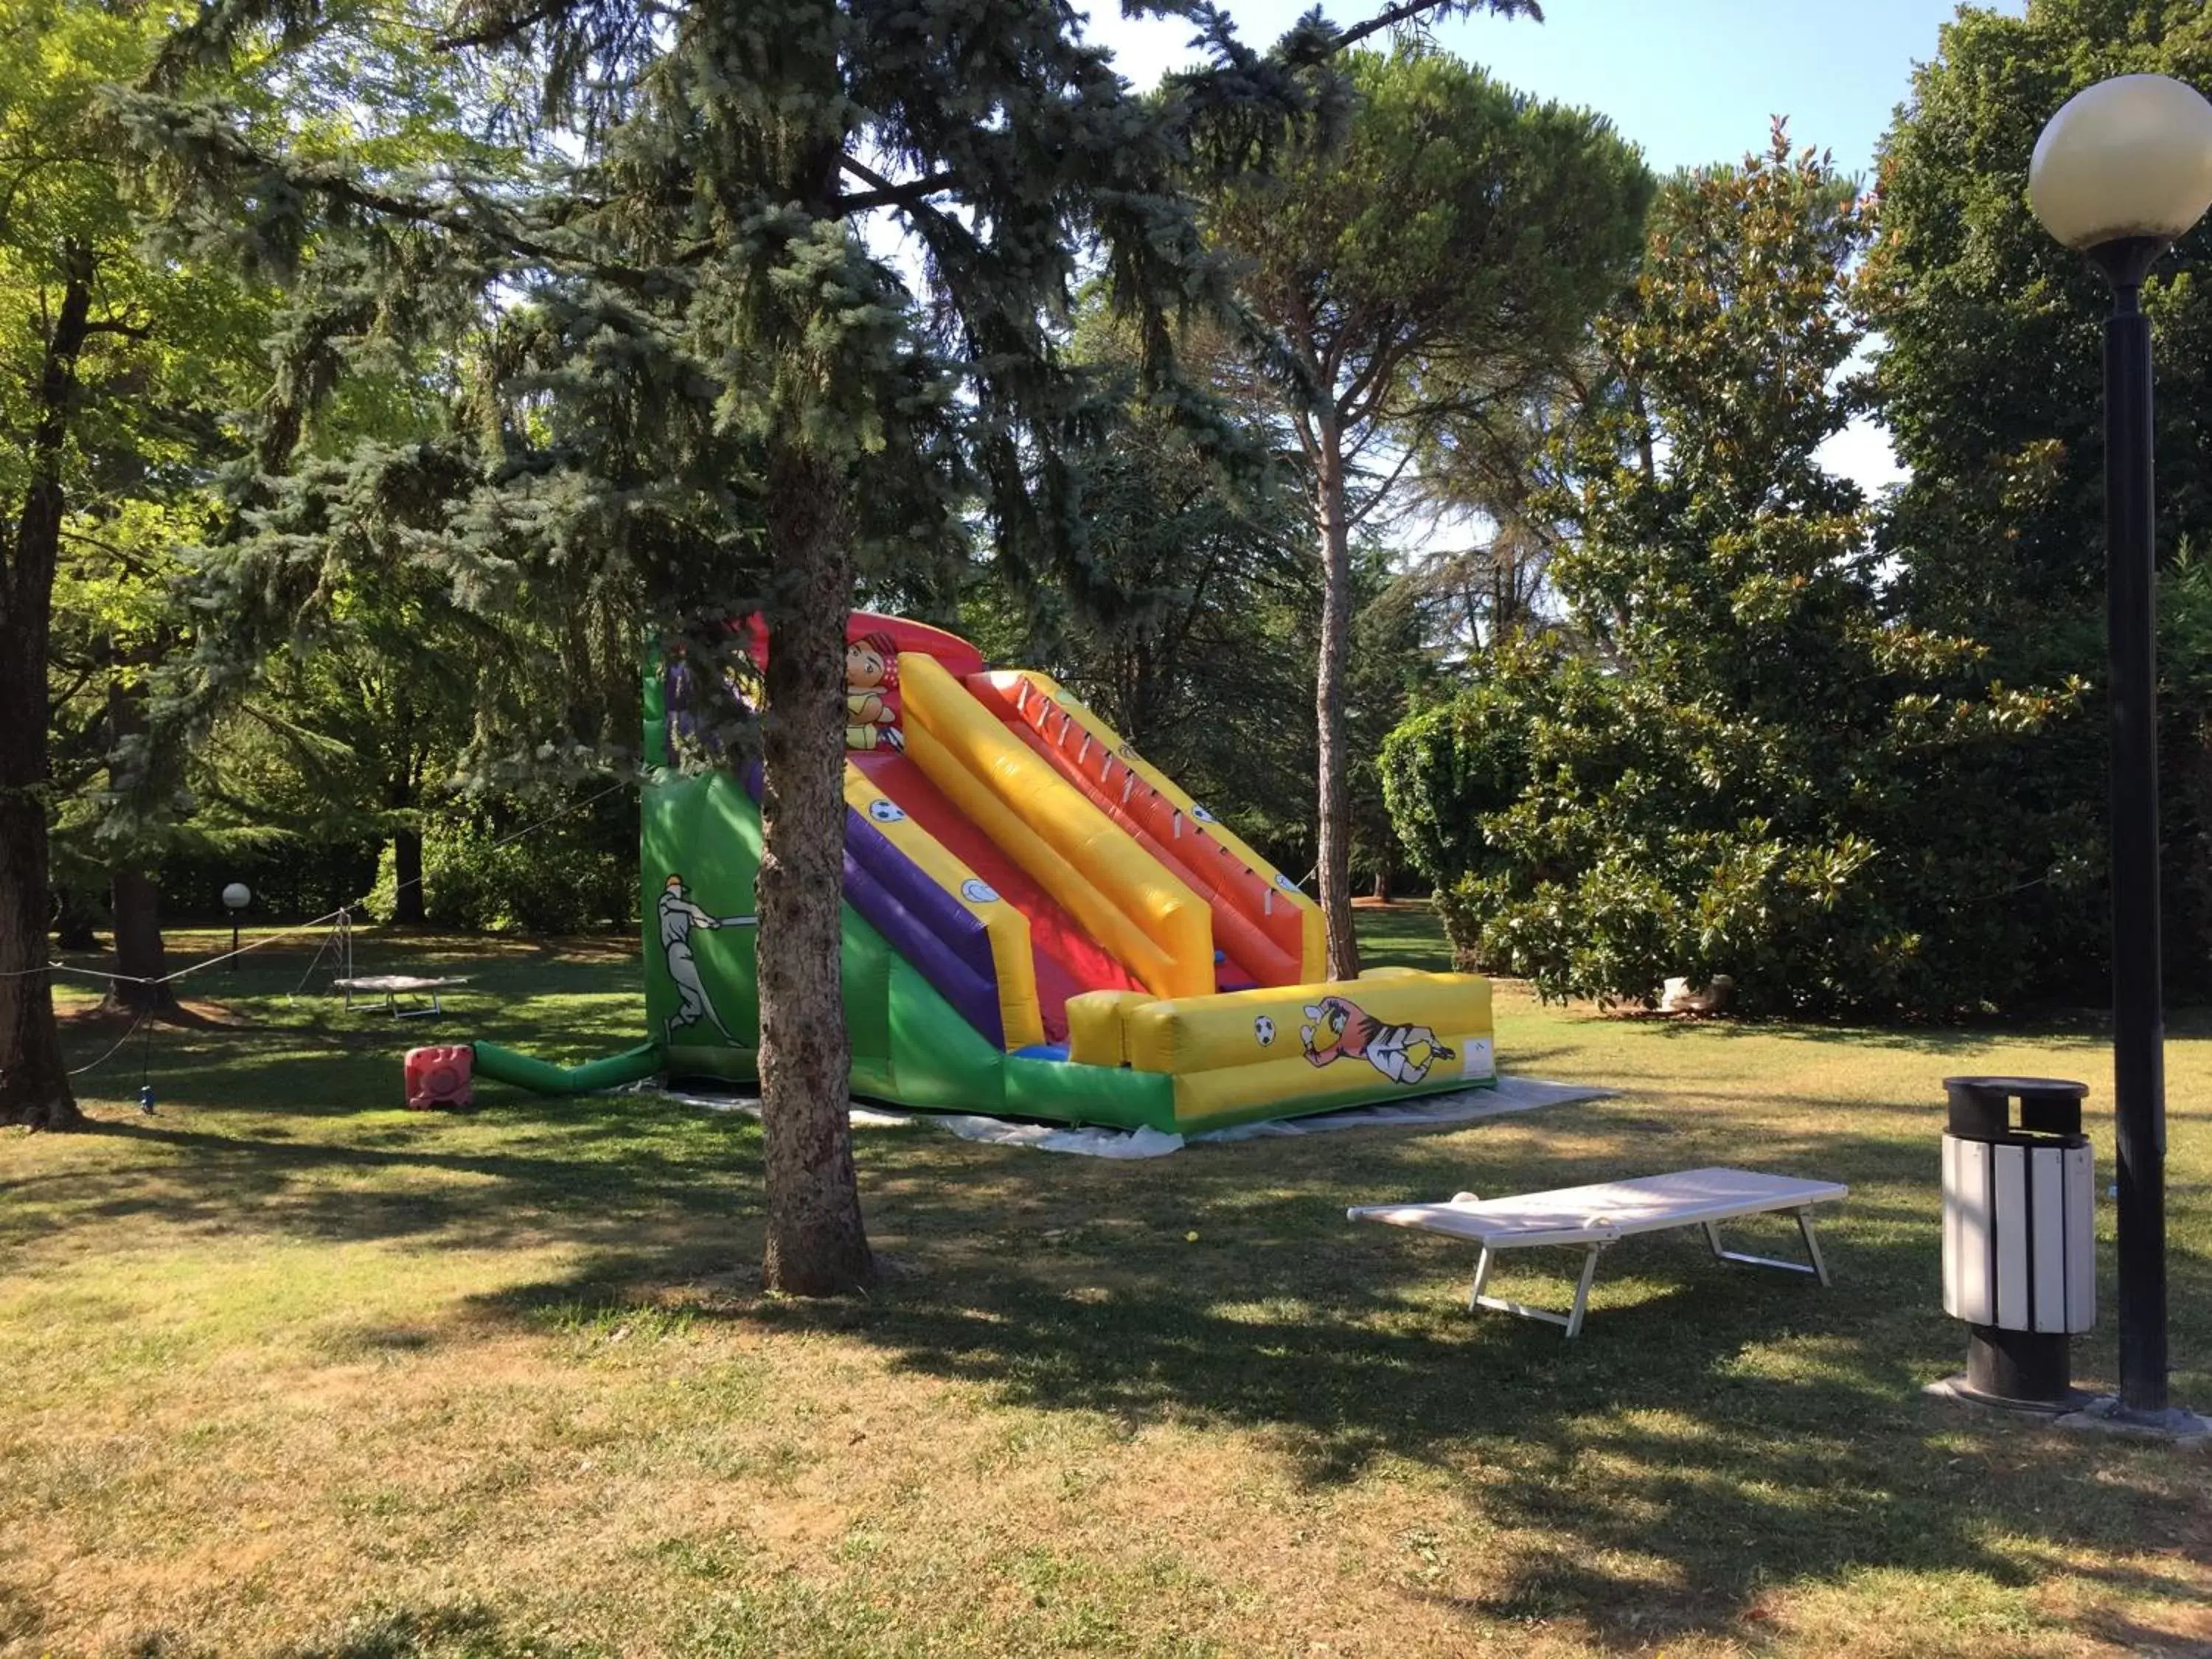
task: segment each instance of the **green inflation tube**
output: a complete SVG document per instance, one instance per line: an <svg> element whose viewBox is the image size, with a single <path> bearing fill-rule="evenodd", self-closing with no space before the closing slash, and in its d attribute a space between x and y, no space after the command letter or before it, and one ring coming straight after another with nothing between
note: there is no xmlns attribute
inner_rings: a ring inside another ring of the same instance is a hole
<svg viewBox="0 0 2212 1659"><path fill-rule="evenodd" d="M663 1068L660 1044L650 1042L617 1054L572 1066L560 1066L488 1042L472 1042L474 1074L549 1096L576 1095L612 1088L654 1075Z"/></svg>

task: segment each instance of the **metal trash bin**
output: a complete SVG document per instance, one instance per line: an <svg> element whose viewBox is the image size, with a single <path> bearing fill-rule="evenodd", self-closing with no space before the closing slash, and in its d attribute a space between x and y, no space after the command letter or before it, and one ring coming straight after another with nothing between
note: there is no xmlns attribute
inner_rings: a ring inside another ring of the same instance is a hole
<svg viewBox="0 0 2212 1659"><path fill-rule="evenodd" d="M1949 1103L1942 1162L1944 1310L1969 1325L1967 1370L1949 1389L1968 1398L2017 1409L2059 1412L2075 1409L2084 1398L2070 1388L2069 1338L2094 1327L2095 1310L2094 1155L2080 1128L2086 1084L2058 1079L2001 1077L1955 1077L1943 1079Z"/></svg>

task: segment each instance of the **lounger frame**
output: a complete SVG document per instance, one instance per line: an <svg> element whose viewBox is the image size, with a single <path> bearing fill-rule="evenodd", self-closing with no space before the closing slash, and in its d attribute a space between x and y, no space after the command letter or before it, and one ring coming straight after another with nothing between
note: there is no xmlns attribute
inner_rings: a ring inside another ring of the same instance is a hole
<svg viewBox="0 0 2212 1659"><path fill-rule="evenodd" d="M1626 1237L1693 1226L1702 1229L1713 1256L1718 1261L1812 1276L1825 1288L1832 1283L1812 1213L1814 1205L1840 1200L1848 1190L1839 1184L1802 1182L1717 1168L1616 1183L1607 1188L1578 1188L1498 1200L1500 1204L1537 1203L1600 1191L1618 1194L1656 1190L1665 1182L1727 1178L1765 1184L1766 1191L1749 1190L1703 1206L1705 1212L1595 1220L1577 1227L1534 1226L1519 1230L1483 1227L1479 1212L1447 1205L1360 1206L1347 1210L1347 1218L1413 1227L1478 1242L1480 1252L1468 1303L1470 1312L1485 1308L1559 1325L1570 1340L1582 1334L1589 1294L1602 1253ZM1506 1249L1577 1246L1585 1252L1571 1306L1565 1313L1486 1293L1496 1258ZM1723 1247L1720 1224L1751 1215L1788 1213L1795 1218L1808 1260L1801 1262L1737 1251Z"/></svg>
<svg viewBox="0 0 2212 1659"><path fill-rule="evenodd" d="M333 988L343 991L345 1011L353 1012L356 994L370 999L381 996L385 1012L395 1018L420 1018L442 1014L441 990L469 983L467 977L428 978L408 975L380 975L353 978L340 978L332 981ZM404 994L416 999L412 1006L401 1008L398 999ZM426 1006L420 1000L426 992L429 999Z"/></svg>

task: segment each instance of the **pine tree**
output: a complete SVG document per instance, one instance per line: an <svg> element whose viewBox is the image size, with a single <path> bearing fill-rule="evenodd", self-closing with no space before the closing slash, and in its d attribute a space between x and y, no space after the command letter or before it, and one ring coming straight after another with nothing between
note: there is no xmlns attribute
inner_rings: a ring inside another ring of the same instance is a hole
<svg viewBox="0 0 2212 1659"><path fill-rule="evenodd" d="M488 335L487 423L474 442L441 449L467 483L409 499L418 556L447 568L459 591L539 561L594 562L637 571L650 623L709 671L733 648L718 621L758 610L769 630L761 757L765 841L757 897L769 1288L812 1294L864 1285L872 1275L845 1119L848 1054L839 988L843 634L856 574L896 571L961 547L965 502L981 499L1002 558L1033 562L1078 530L1065 447L1088 421L1093 390L1064 349L1073 283L1093 263L1136 320L1151 374L1166 372L1172 313L1223 298L1184 191L1189 168L1237 169L1263 160L1296 125L1334 107L1325 61L1351 39L1431 9L1408 3L1346 35L1310 18L1266 57L1246 49L1210 4L1164 7L1193 21L1213 61L1152 99L1134 97L1064 9L1031 0L796 0L674 9L632 0L482 0L449 21L444 44L499 85L533 84L535 123L570 140L498 178L301 163L289 148L238 133L214 107L147 96L124 106L145 144L170 156L210 205L210 231L241 236L279 264L308 221L356 235L352 264L322 257L303 279L292 390L305 394L336 341L381 328ZM325 501L300 489L285 493L232 573L240 592L296 596L310 586ZM176 58L213 52L252 5L211 3ZM413 487L401 467L386 493L360 469L343 486L354 499L386 500ZM914 250L902 264L887 246L894 223Z"/></svg>
<svg viewBox="0 0 2212 1659"><path fill-rule="evenodd" d="M1316 689L1320 893L1333 977L1356 977L1359 964L1351 911L1351 776L1357 764L1346 722L1352 619L1352 544L1442 423L1522 396L1547 380L1626 278L1651 183L1636 153L1598 115L1526 99L1468 65L1434 51L1403 49L1390 57L1359 53L1347 65L1358 100L1344 145L1312 153L1279 176L1231 181L1208 204L1208 231L1238 259L1240 289L1271 336L1267 354L1312 484L1312 513L1321 557L1322 622Z"/></svg>

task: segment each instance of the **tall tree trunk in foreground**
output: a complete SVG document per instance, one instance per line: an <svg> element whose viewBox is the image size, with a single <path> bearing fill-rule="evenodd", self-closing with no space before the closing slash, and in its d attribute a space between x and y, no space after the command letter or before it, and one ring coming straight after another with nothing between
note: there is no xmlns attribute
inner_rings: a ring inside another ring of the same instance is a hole
<svg viewBox="0 0 2212 1659"><path fill-rule="evenodd" d="M1316 422L1313 447L1316 465L1316 508L1323 565L1323 601L1316 685L1319 898L1326 928L1328 972L1333 980L1352 980L1359 974L1359 955L1351 902L1349 771L1348 736L1346 704L1352 599L1348 519L1340 432L1332 410L1325 410Z"/></svg>
<svg viewBox="0 0 2212 1659"><path fill-rule="evenodd" d="M67 1129L82 1123L60 1050L47 976L37 971L46 958L48 887L47 836L43 793L46 775L44 653L29 650L12 592L0 617L0 1123Z"/></svg>
<svg viewBox="0 0 2212 1659"><path fill-rule="evenodd" d="M135 861L127 859L110 870L114 949L112 971L118 977L109 984L104 1004L109 1008L146 1013L173 1011L177 1005L173 989L163 981L167 970L160 918L160 889L155 876ZM108 725L112 750L128 738L144 735L148 726L139 692L118 681L111 683L108 694ZM165 763L156 757L149 763L158 768Z"/></svg>
<svg viewBox="0 0 2212 1659"><path fill-rule="evenodd" d="M62 468L68 417L76 398L76 361L89 331L93 264L89 252L72 246L65 254L66 282L51 326L35 398L38 419L27 446L31 477L0 574L0 1122L65 1129L82 1124L62 1057L45 963L50 893L46 791L49 784L47 663L52 592L64 506Z"/></svg>
<svg viewBox="0 0 2212 1659"><path fill-rule="evenodd" d="M763 1287L810 1297L834 1294L872 1283L875 1271L861 1217L849 1133L849 1046L842 1000L842 876L844 830L844 646L852 586L845 482L837 466L794 445L777 442L769 462L767 535L779 586L769 623L763 724L763 854L757 884L757 975L768 1220Z"/></svg>

